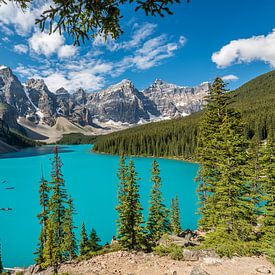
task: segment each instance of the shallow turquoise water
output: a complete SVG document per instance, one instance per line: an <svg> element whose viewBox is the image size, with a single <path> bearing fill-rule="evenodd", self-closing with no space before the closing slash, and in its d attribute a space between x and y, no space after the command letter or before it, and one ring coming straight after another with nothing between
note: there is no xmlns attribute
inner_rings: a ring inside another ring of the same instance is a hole
<svg viewBox="0 0 275 275"><path fill-rule="evenodd" d="M4 266L27 266L33 263L33 260L40 228L36 216L40 211L38 194L39 182L41 175L41 165L43 165L45 176L49 179L51 153L53 148L49 146L40 148L24 150L20 152L0 156L0 207L11 207L13 211L0 211L0 241L2 245L2 255ZM115 222L117 216L115 208L117 202L116 197L117 171L119 160L118 156L102 155L89 152L91 145L79 145L75 146L60 146L61 156L63 163L63 172L68 192L72 195L77 213L75 220L77 236L83 220L88 230L94 227L100 236L103 243L109 242L116 231ZM197 220L196 212L197 200L195 192L196 186L194 179L198 168L196 164L173 160L159 159L161 174L163 181L163 192L166 204L169 205L172 197L179 195L182 224L184 228L195 229ZM137 170L142 180L140 181L142 202L145 216L147 212L149 191L151 187L150 178L150 171L152 162L152 158L134 158ZM5 187L16 187L12 190L6 190Z"/></svg>

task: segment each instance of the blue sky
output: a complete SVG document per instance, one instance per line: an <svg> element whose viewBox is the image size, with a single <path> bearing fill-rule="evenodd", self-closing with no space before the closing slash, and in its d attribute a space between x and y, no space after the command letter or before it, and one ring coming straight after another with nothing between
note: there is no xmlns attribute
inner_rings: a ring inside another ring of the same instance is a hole
<svg viewBox="0 0 275 275"><path fill-rule="evenodd" d="M100 37L79 47L73 47L70 39L64 35L55 34L50 36L41 33L34 24L34 20L40 13L44 6L40 4L38 8L34 6L23 14L20 10L11 4L0 7L0 64L11 67L21 80L25 81L29 78L43 78L49 87L53 91L62 86L72 91L81 86L90 91L99 90L125 78L132 80L139 89L145 88L157 78L173 83L186 86L197 85L205 81L211 81L217 76L222 76L229 82L232 89L254 77L275 68L275 35L274 0L223 0L192 0L190 4L183 3L173 7L174 15L163 18L147 17L141 12L133 12L133 8L129 6L123 8L124 17L121 22L125 32L116 42L109 38L105 44Z"/></svg>

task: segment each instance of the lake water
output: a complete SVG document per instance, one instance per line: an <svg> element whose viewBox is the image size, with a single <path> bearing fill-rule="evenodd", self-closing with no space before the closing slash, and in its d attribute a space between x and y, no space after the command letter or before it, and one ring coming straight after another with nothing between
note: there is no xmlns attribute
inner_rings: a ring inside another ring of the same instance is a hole
<svg viewBox="0 0 275 275"><path fill-rule="evenodd" d="M53 146L43 146L45 147L26 149L21 151L0 156L0 208L10 207L13 211L0 211L0 241L2 245L2 256L5 267L26 266L33 264L35 250L40 229L36 215L40 212L38 188L41 175L41 166L43 166L45 177L49 180L51 154L53 150ZM78 238L82 221L84 221L89 232L93 226L98 233L103 243L110 242L116 231L115 223L117 216L115 209L117 202L116 196L117 182L116 172L118 168L119 158L115 156L90 153L91 145L76 145L74 146L60 146L60 156L64 164L62 168L68 193L72 195L77 213L75 217L76 231ZM160 166L163 185L162 189L166 205L170 205L171 198L178 195L180 201L182 227L195 229L197 221L196 209L197 207L196 186L194 179L199 165L195 164L174 160L160 159L158 161ZM145 217L147 214L148 202L151 185L150 180L152 158L134 158L136 169L141 177L140 186L141 198ZM6 187L15 187L7 191Z"/></svg>

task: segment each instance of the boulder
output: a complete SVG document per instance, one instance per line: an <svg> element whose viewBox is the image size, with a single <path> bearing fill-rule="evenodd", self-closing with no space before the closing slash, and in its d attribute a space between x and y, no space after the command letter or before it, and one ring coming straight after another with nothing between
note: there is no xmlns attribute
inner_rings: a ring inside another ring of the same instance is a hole
<svg viewBox="0 0 275 275"><path fill-rule="evenodd" d="M192 270L190 274L191 275L210 275L209 273L204 270L200 267L199 266L195 266Z"/></svg>

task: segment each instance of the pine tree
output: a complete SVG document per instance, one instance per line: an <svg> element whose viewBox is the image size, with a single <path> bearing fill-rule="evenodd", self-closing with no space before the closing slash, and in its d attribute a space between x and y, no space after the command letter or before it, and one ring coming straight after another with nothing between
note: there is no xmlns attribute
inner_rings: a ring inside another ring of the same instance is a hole
<svg viewBox="0 0 275 275"><path fill-rule="evenodd" d="M177 195L176 198L172 198L171 204L170 215L170 220L171 232L176 235L177 235L182 231L180 221L180 213L178 197Z"/></svg>
<svg viewBox="0 0 275 275"><path fill-rule="evenodd" d="M262 243L264 250L275 264L275 247L274 243L275 235L275 144L272 138L268 138L267 142L263 147L263 153L261 158L262 170L263 199L264 208L263 206L263 212L262 227L261 231L263 235L262 238Z"/></svg>
<svg viewBox="0 0 275 275"><path fill-rule="evenodd" d="M41 264L42 268L46 268L50 266L54 267L54 272L57 273L57 267L60 262L60 257L58 247L58 241L57 243L56 238L55 231L53 221L50 219L48 219L46 225L46 231L47 239L45 245L43 249L43 261Z"/></svg>
<svg viewBox="0 0 275 275"><path fill-rule="evenodd" d="M262 175L261 177L262 171L261 163L262 153L262 146L258 136L254 136L252 140L250 141L248 150L247 151L247 162L246 175L249 186L250 198L252 202L253 208L251 218L251 225L256 226L258 222L258 217L262 214L261 207L261 200L263 191L262 188Z"/></svg>
<svg viewBox="0 0 275 275"><path fill-rule="evenodd" d="M120 186L118 197L119 195L119 204L117 208L119 213L119 217L118 240L122 247L126 249L134 249L138 250L144 248L145 237L144 234L144 229L141 225L144 223L140 201L138 178L133 161L130 159L128 170L126 174L126 182L125 179L125 168L123 168L124 173L122 175L121 181L125 182ZM120 198L122 190L123 196Z"/></svg>
<svg viewBox="0 0 275 275"><path fill-rule="evenodd" d="M85 255L90 251L89 248L89 242L85 226L85 224L83 221L81 229L81 234L80 232L81 237L79 246L80 250L80 254L81 256Z"/></svg>
<svg viewBox="0 0 275 275"><path fill-rule="evenodd" d="M205 245L215 249L220 255L231 256L235 254L244 255L251 253L251 247L255 245L254 241L253 227L251 218L254 214L254 204L251 193L251 184L246 180L247 158L246 149L248 144L244 135L244 127L239 113L228 109L221 126L217 131L219 135L217 142L218 149L216 153L218 161L216 170L220 177L216 182L214 191L212 195L215 202L215 215L216 219L215 227L206 236Z"/></svg>
<svg viewBox="0 0 275 275"><path fill-rule="evenodd" d="M126 201L128 189L127 183L128 173L128 168L125 162L125 157L123 154L120 158L120 160L119 167L117 175L119 179L117 195L118 200L118 204L116 207L117 212L118 210L118 215L119 217L116 223L117 225L117 237L119 240L122 236L122 233L120 229L123 228L123 224L125 224L126 212L127 211L126 206Z"/></svg>
<svg viewBox="0 0 275 275"><path fill-rule="evenodd" d="M49 204L49 188L48 183L44 178L43 172L42 171L42 176L40 182L39 195L40 193L40 205L42 209L40 213L37 216L41 225L41 232L39 238L39 242L37 252L36 250L37 257L35 260L37 264L42 264L44 261L43 251L46 243L47 238L46 231L46 226L49 215L49 208L48 210Z"/></svg>
<svg viewBox="0 0 275 275"><path fill-rule="evenodd" d="M53 232L53 236L56 243L55 248L54 254L57 259L57 263L61 263L63 260L62 253L63 255L63 249L62 245L64 241L63 223L65 218L65 208L67 201L67 195L65 187L65 184L61 170L62 162L58 154L58 148L59 147L55 146L54 153L54 158L52 162L51 182L49 183L53 186L51 187L52 191L52 194L49 200L49 209L51 212L49 218L51 222Z"/></svg>
<svg viewBox="0 0 275 275"><path fill-rule="evenodd" d="M209 90L208 96L206 98L207 105L199 126L197 153L197 159L200 164L200 167L197 178L198 185L199 209L199 213L201 217L199 221L199 227L204 230L210 230L214 228L217 222L216 211L216 203L214 194L216 185L220 178L219 170L217 169L219 161L217 157L217 152L219 149L218 143L220 135L219 134L219 130L223 122L230 99L227 93L226 85L221 78L216 78Z"/></svg>
<svg viewBox="0 0 275 275"><path fill-rule="evenodd" d="M3 271L3 267L2 258L2 254L1 243L0 246L0 275Z"/></svg>
<svg viewBox="0 0 275 275"><path fill-rule="evenodd" d="M95 229L92 229L90 234L89 243L89 249L90 251L95 252L99 250L100 250L101 246L99 243L101 242L99 241L101 241L96 232Z"/></svg>
<svg viewBox="0 0 275 275"><path fill-rule="evenodd" d="M160 172L159 166L156 160L153 161L152 175L151 180L153 184L150 195L150 202L149 200L150 205L148 213L148 219L146 228L148 232L148 237L151 242L156 243L165 233L169 232L169 212L165 205L164 206L161 190L161 177L159 176Z"/></svg>
<svg viewBox="0 0 275 275"><path fill-rule="evenodd" d="M74 231L75 227L73 223L73 217L75 210L73 205L73 201L71 197L70 196L68 202L68 206L65 210L65 213L63 227L64 236L63 249L64 258L67 260L67 259L71 261L72 259L76 257L77 253L77 244L75 235Z"/></svg>

